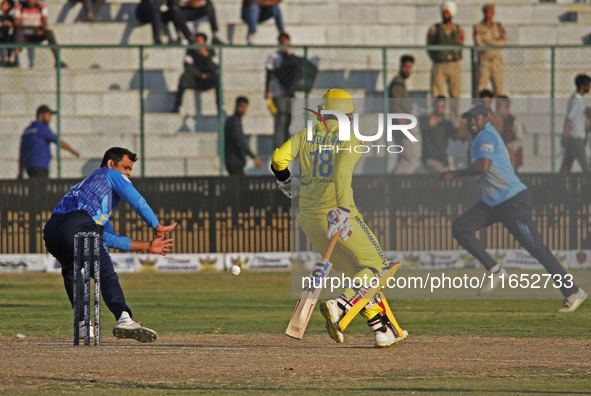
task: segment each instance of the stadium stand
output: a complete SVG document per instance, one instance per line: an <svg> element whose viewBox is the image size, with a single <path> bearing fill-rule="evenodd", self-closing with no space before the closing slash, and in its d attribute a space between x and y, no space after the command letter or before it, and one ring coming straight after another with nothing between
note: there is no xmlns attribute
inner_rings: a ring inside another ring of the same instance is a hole
<svg viewBox="0 0 591 396"><path fill-rule="evenodd" d="M83 159L64 158L62 177L80 177L106 146L119 145L139 150L140 101L139 52L136 48L114 49L64 49L62 53L70 68L61 71L61 131L66 139L80 149ZM146 143L146 176L216 175L221 172L217 154L218 124L213 91L186 95L179 115L169 113L185 51L181 47L164 46L144 49L144 99ZM285 24L294 45L398 45L423 46L428 27L439 19L439 2L431 0L374 1L324 0L285 0L281 4ZM5 176L16 175L17 148L21 133L40 103L56 104L56 74L50 51L22 51L19 69L3 69L0 78L0 168ZM581 45L590 42L591 5L563 1L499 0L495 19L504 22L511 45ZM60 44L81 45L152 45L150 25L138 25L134 12L137 1L109 0L100 11L101 22L81 23L82 5L61 0L45 0L49 10L49 21ZM273 123L263 99L264 62L272 48L225 47L222 56L225 111L230 115L235 96L246 95L252 99L244 129L250 134L253 151L269 156ZM382 97L382 50L359 49L310 49L308 56L319 60L319 74L310 96L319 96L327 89L338 85L347 88L354 97ZM507 91L511 97L548 98L550 82L549 70L550 52L545 49L510 50L505 54ZM527 126L525 149L526 165L521 171L539 170L535 157L542 163L550 158L550 136L546 132L537 134L537 124L549 121L528 110L515 107L515 113ZM247 26L240 19L240 0L215 0L221 39L235 45L246 45ZM556 55L556 97L567 98L572 92L572 77L587 67L588 51L585 47ZM411 51L417 59L409 90L424 94L428 89L431 63L423 49ZM473 24L481 18L481 2L473 0L457 0L459 10L454 20L470 33ZM272 20L259 26L256 44L273 45L276 41L276 28ZM470 98L470 61L466 50L462 63L463 79L462 97ZM388 51L388 80L395 76L399 56L409 50L392 49ZM565 105L556 104L556 125L560 126ZM202 22L199 29L211 36L209 24ZM472 37L467 33L466 45L472 45ZM56 177L55 160L50 175ZM27 58L34 53L34 66Z"/></svg>

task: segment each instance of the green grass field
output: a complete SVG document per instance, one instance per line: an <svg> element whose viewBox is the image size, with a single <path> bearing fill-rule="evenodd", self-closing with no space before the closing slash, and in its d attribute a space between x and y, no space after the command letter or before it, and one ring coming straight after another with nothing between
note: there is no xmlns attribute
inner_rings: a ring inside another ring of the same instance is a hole
<svg viewBox="0 0 591 396"><path fill-rule="evenodd" d="M156 273L121 274L120 278L128 303L134 311L134 318L163 335L188 336L195 335L254 334L282 335L296 302L290 298L290 273L259 273L245 272L237 277L224 273L188 273L178 274ZM429 337L461 337L467 340L480 337L496 337L500 340L516 338L547 339L548 346L560 344L561 338L580 339L587 351L591 342L591 302L586 302L574 314L559 314L554 311L562 304L558 291L554 300L497 300L479 299L447 300L390 300L398 321L410 334L409 341L418 345ZM385 390L397 390L402 393L422 392L451 394L482 391L500 393L548 393L585 394L591 390L591 360L581 368L564 371L561 365L555 372L537 369L496 376L493 362L489 374L482 376L465 375L451 370L449 375L375 372L370 383L355 379L341 386L318 383L292 383L283 378L266 380L295 394L299 389L319 392L338 388L340 395L359 391L378 392ZM70 346L72 315L59 273L0 274L0 340L8 349L18 333ZM264 393L277 388L263 386L259 381L256 387L251 387L240 378L219 389ZM325 336L323 318L316 311L305 335ZM347 330L347 334L368 336L367 325L357 318ZM109 335L116 321L103 303L103 334ZM122 393L126 390L120 384L108 383L99 386L95 383L92 390ZM48 387L40 387L39 391L58 392L68 388L68 384L53 384ZM132 386L145 392L159 391L138 382ZM171 384L169 391L188 389ZM208 388L189 388L206 392ZM397 350L390 348L394 356ZM87 387L81 382L80 389ZM304 348L302 354L310 352Z"/></svg>
<svg viewBox="0 0 591 396"><path fill-rule="evenodd" d="M120 280L129 305L134 311L134 318L157 329L162 334L245 334L252 333L282 334L296 302L290 296L290 273L244 273L237 277L224 273L187 273L181 274L159 273L120 274ZM479 336L555 338L561 336L591 338L591 303L584 303L575 314L559 314L554 311L563 303L557 291L557 299L527 300L482 299L434 300L422 299L390 300L398 320L414 335L437 336ZM70 334L72 315L60 274L29 273L25 274L0 274L0 336L13 336L18 333L34 336L65 337ZM323 318L315 313L306 334L323 334ZM348 329L348 333L367 334L366 324L357 318ZM103 302L103 325L108 328L116 323Z"/></svg>

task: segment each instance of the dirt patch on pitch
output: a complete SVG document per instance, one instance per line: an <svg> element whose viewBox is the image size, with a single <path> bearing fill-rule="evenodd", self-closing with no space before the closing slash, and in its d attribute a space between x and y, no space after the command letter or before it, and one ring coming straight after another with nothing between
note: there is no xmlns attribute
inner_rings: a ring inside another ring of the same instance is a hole
<svg viewBox="0 0 591 396"><path fill-rule="evenodd" d="M69 390L84 389L90 386L101 388L125 387L150 389L215 390L223 389L296 390L314 383L314 389L330 389L334 384L390 376L478 376L497 375L518 376L560 372L591 375L591 339L564 339L560 340L509 338L412 337L388 349L371 349L373 339L368 336L348 336L343 345L337 345L325 335L310 335L299 341L290 339L283 335L161 335L155 344L145 344L104 336L102 347L72 347L70 340L57 341L45 338L28 338L21 340L0 336L0 390L51 389L67 386Z"/></svg>

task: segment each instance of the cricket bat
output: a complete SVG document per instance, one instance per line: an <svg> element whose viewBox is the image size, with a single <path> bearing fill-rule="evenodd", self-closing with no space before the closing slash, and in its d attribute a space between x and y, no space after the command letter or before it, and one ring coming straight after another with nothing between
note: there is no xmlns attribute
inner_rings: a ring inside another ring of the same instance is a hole
<svg viewBox="0 0 591 396"><path fill-rule="evenodd" d="M305 288L300 296L287 327L285 334L290 337L297 339L302 339L312 314L322 290L323 279L326 278L332 267L332 265L329 260L333 250L339 237L340 233L337 233L332 239L326 252L322 259L316 262L310 278L312 281L309 287Z"/></svg>

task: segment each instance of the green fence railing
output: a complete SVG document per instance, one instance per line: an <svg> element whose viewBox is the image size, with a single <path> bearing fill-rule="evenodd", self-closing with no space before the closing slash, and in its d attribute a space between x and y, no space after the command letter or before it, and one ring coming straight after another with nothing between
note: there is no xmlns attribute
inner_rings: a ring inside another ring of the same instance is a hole
<svg viewBox="0 0 591 396"><path fill-rule="evenodd" d="M58 113L53 127L59 138L80 149L81 159L73 158L58 147L51 171L51 177L77 177L85 175L109 145L123 145L140 153L140 176L191 176L224 174L223 125L225 116L232 114L235 96L245 95L251 98L249 113L245 119L245 130L251 137L251 145L263 157L270 155L273 121L264 101L265 62L268 56L277 50L276 46L207 46L215 52L219 66L219 97L216 104L212 91L185 95L185 105L179 114L169 113L178 80L183 70L183 59L187 48L202 48L178 46L83 46L65 45L57 46L57 61L69 63L67 68L54 68L54 61L47 46L22 45L21 68L4 68L1 76L0 104L0 169L6 179L16 174L19 135L33 118L36 107L44 103L57 107ZM548 127L527 127L530 143L536 145L523 172L554 172L562 154L556 145L566 103L555 103L554 99L567 98L574 92L573 78L587 69L591 48L584 46L510 46L499 48L504 55L506 91L511 98L548 100L548 104L515 110L523 119L534 118L546 107L544 115L549 117ZM291 50L318 66L319 74L311 81L307 62L303 62L304 91L296 93L296 97L318 97L327 89L336 87L348 89L354 97L387 97L388 82L397 74L400 55L409 53L415 57L414 75L407 81L412 97L429 98L431 62L426 50L442 50L456 47L396 46L291 46ZM463 99L473 97L477 91L475 53L487 47L464 47L461 63ZM0 50L14 49L17 45L1 45Z"/></svg>

